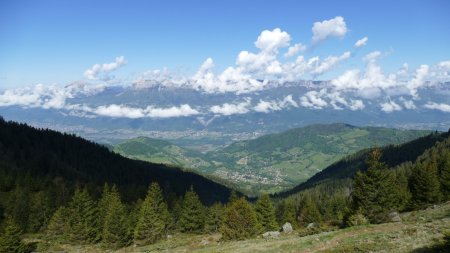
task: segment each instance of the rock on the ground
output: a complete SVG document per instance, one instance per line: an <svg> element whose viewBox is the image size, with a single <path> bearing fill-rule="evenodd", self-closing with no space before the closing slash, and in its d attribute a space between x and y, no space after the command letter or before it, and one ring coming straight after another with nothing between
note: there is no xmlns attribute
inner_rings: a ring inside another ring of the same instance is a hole
<svg viewBox="0 0 450 253"><path fill-rule="evenodd" d="M399 214L400 213L393 211L395 212L390 212L388 215L388 221L391 222L401 222L402 220Z"/></svg>
<svg viewBox="0 0 450 253"><path fill-rule="evenodd" d="M291 223L287 222L282 226L282 232L287 233L291 233L293 230Z"/></svg>
<svg viewBox="0 0 450 253"><path fill-rule="evenodd" d="M267 239L268 238L278 238L280 236L280 232L276 231L267 231L269 232L265 232L262 236Z"/></svg>
<svg viewBox="0 0 450 253"><path fill-rule="evenodd" d="M307 229L313 229L318 228L318 224L316 223L310 223L307 225Z"/></svg>

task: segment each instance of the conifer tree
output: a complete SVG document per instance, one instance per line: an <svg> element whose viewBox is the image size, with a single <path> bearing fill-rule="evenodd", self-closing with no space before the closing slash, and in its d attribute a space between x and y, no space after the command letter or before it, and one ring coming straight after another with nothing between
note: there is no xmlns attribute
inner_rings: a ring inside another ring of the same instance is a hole
<svg viewBox="0 0 450 253"><path fill-rule="evenodd" d="M441 187L442 197L443 195L444 200L450 200L450 151L448 151L443 154L442 158L442 162L441 162L439 171Z"/></svg>
<svg viewBox="0 0 450 253"><path fill-rule="evenodd" d="M106 192L109 196L109 202L107 206L107 210L106 215L104 219L102 234L102 243L106 245L115 249L120 248L126 245L128 241L127 220L128 222L125 207L121 202L120 195L115 185L114 184L110 192Z"/></svg>
<svg viewBox="0 0 450 253"><path fill-rule="evenodd" d="M413 208L420 208L424 207L428 204L435 203L439 201L441 196L439 179L437 174L436 161L432 157L431 161L416 163L412 171L409 183L410 189L412 196Z"/></svg>
<svg viewBox="0 0 450 253"><path fill-rule="evenodd" d="M0 253L18 253L27 252L27 248L25 244L22 242L20 237L22 232L20 228L14 221L11 217L7 217L5 221L5 225L4 232L1 234L0 239Z"/></svg>
<svg viewBox="0 0 450 253"><path fill-rule="evenodd" d="M52 214L50 203L49 199L45 192L41 191L33 195L31 199L30 207L29 212L29 216L28 231L33 232L37 232L41 230L46 227L49 220Z"/></svg>
<svg viewBox="0 0 450 253"><path fill-rule="evenodd" d="M243 197L238 200L233 202L229 205L226 208L223 222L220 228L220 232L222 233L223 239L228 240L240 240L253 237L258 232L257 229L258 222L257 221L256 214L253 208Z"/></svg>
<svg viewBox="0 0 450 253"><path fill-rule="evenodd" d="M134 234L134 239L137 244L144 244L153 243L157 241L163 237L166 232L166 228L170 222L170 215L167 209L167 205L164 200L162 192L158 184L156 183L152 183L149 188L147 195L144 201L141 206Z"/></svg>
<svg viewBox="0 0 450 253"><path fill-rule="evenodd" d="M239 198L236 191L234 190L232 190L229 197L228 202L228 204L231 204L236 201L240 199Z"/></svg>
<svg viewBox="0 0 450 253"><path fill-rule="evenodd" d="M183 200L179 223L182 232L202 232L204 225L204 208L192 186L191 186L190 190L186 192Z"/></svg>
<svg viewBox="0 0 450 253"><path fill-rule="evenodd" d="M98 214L96 206L94 202L91 198L86 188L82 190L77 189L74 194L68 206L69 238L74 241L89 242L95 242L99 240L100 236L98 223Z"/></svg>
<svg viewBox="0 0 450 253"><path fill-rule="evenodd" d="M63 237L68 234L68 226L67 215L68 211L65 207L61 206L54 213L51 218L47 227L46 232L50 235L58 237Z"/></svg>
<svg viewBox="0 0 450 253"><path fill-rule="evenodd" d="M105 183L103 187L102 194L102 195L99 201L98 202L98 223L101 227L100 226L100 230L103 230L103 226L105 221L105 218L107 214L109 207L111 191L109 186L108 183Z"/></svg>
<svg viewBox="0 0 450 253"><path fill-rule="evenodd" d="M205 232L212 233L218 232L220 226L221 226L224 214L224 206L220 203L216 203L209 207L208 209L206 217L205 226Z"/></svg>
<svg viewBox="0 0 450 253"><path fill-rule="evenodd" d="M368 170L365 172L358 171L355 176L353 192L351 193L352 201L352 208L354 213L360 212L368 218L373 223L383 222L385 220L387 212L397 209L399 205L399 199L395 182L395 176L392 172L388 170L386 165L380 161L381 155L381 151L378 149L374 149L369 155L367 162Z"/></svg>
<svg viewBox="0 0 450 253"><path fill-rule="evenodd" d="M310 196L308 196L303 200L299 213L299 217L300 221L304 224L315 223L319 223L321 220L321 214L318 208L316 203L312 200Z"/></svg>
<svg viewBox="0 0 450 253"><path fill-rule="evenodd" d="M278 230L278 225L276 221L275 209L274 208L268 194L263 194L257 201L255 207L256 214L259 225L261 226L262 232L277 230Z"/></svg>
<svg viewBox="0 0 450 253"><path fill-rule="evenodd" d="M295 202L291 199L285 199L280 202L277 207L276 214L279 225L282 225L287 222L291 223L292 227L297 225L297 217L296 212L297 214Z"/></svg>

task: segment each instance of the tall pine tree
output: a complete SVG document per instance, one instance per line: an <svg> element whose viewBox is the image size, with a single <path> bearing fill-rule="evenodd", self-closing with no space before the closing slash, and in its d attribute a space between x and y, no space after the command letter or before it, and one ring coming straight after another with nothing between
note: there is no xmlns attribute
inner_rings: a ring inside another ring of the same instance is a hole
<svg viewBox="0 0 450 253"><path fill-rule="evenodd" d="M381 151L378 149L374 149L369 155L367 162L368 170L365 172L358 171L355 176L353 190L351 194L352 200L352 208L354 213L360 212L368 218L373 223L377 223L385 221L387 213L398 208L399 204L399 198L396 185L395 176L393 172L388 170L387 165L380 161L381 157Z"/></svg>
<svg viewBox="0 0 450 253"><path fill-rule="evenodd" d="M5 221L5 227L4 231L0 236L0 253L17 253L28 252L26 246L22 241L20 237L22 232L20 228L14 221L11 217L7 217Z"/></svg>
<svg viewBox="0 0 450 253"><path fill-rule="evenodd" d="M429 204L438 202L441 199L440 184L437 172L437 166L436 162L435 157L431 156L430 160L416 163L416 164L413 168L409 183L410 190L412 194L412 204L414 208L422 208Z"/></svg>
<svg viewBox="0 0 450 253"><path fill-rule="evenodd" d="M218 232L220 226L221 226L224 214L224 206L220 203L215 203L210 207L208 208L205 223L205 232L212 233Z"/></svg>
<svg viewBox="0 0 450 253"><path fill-rule="evenodd" d="M204 216L204 208L192 186L191 186L190 190L186 192L183 201L180 215L179 226L183 232L199 232L203 231L205 214Z"/></svg>
<svg viewBox="0 0 450 253"><path fill-rule="evenodd" d="M141 207L138 218L134 233L134 237L135 243L140 244L146 244L153 243L161 239L166 233L166 229L170 222L170 215L167 208L167 204L165 203L161 189L157 183L152 183L149 188L147 195Z"/></svg>
<svg viewBox="0 0 450 253"><path fill-rule="evenodd" d="M82 190L77 189L74 194L68 206L68 214L69 234L69 238L74 241L79 242L97 242L100 238L100 234L98 220L98 215L97 208L95 203L90 196L86 188Z"/></svg>
<svg viewBox="0 0 450 253"><path fill-rule="evenodd" d="M274 208L268 194L263 194L257 201L255 207L256 214L260 227L261 225L262 232L277 230L278 230L278 225L276 221L275 209Z"/></svg>
<svg viewBox="0 0 450 253"><path fill-rule="evenodd" d="M122 247L126 245L129 241L127 227L128 223L126 211L124 206L121 201L120 195L115 185L113 185L111 191L105 194L109 194L109 202L107 206L106 217L105 215L102 233L102 243L111 248L117 249Z"/></svg>

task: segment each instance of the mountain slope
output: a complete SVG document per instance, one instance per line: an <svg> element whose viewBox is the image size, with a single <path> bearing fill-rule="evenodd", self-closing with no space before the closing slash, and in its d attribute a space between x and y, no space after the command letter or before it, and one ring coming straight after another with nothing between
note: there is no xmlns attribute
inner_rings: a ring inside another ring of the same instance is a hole
<svg viewBox="0 0 450 253"><path fill-rule="evenodd" d="M336 185L341 188L342 186L339 181L344 182L346 185L357 171L366 168L365 160L370 149L365 149L344 158L321 171L313 176L305 182L289 190L275 195L279 197L286 197L295 194L304 190L319 186L332 189ZM450 131L442 133L435 132L430 134L413 140L399 145L389 145L381 148L382 154L381 160L386 163L391 168L406 162L413 162L428 149L433 147L437 143L445 140L450 137Z"/></svg>
<svg viewBox="0 0 450 253"><path fill-rule="evenodd" d="M122 142L114 147L115 151L128 157L147 161L178 165L190 168L202 174L224 179L236 188L250 195L256 195L263 191L275 192L288 189L306 180L318 172L347 155L363 149L378 145L396 144L405 142L429 133L429 131L403 130L374 127L357 127L346 124L328 124L326 125L313 125L306 127L293 129L282 133L265 135L255 139L235 142L225 148L203 154L185 149L165 141L141 137Z"/></svg>
<svg viewBox="0 0 450 253"><path fill-rule="evenodd" d="M224 186L209 180L197 174L172 167L129 159L113 153L105 147L72 135L60 133L52 130L36 129L23 124L7 122L0 118L0 191L7 191L16 184L55 184L61 180L70 186L79 185L89 185L96 189L101 189L104 182L116 184L125 194L124 199L132 201L144 195L150 182L158 182L165 191L174 193L180 197L192 184L204 203L209 203L226 200L230 194L230 190Z"/></svg>
<svg viewBox="0 0 450 253"><path fill-rule="evenodd" d="M175 165L190 168L196 168L210 166L210 163L203 159L201 153L186 149L163 140L144 137L138 137L120 143L114 146L113 151L120 154L133 159L137 159L152 162Z"/></svg>

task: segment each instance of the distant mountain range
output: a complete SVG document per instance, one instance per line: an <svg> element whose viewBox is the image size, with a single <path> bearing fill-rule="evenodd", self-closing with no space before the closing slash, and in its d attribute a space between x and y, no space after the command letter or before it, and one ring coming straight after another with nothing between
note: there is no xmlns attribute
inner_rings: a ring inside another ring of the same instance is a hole
<svg viewBox="0 0 450 253"><path fill-rule="evenodd" d="M98 142L115 144L123 140L143 136L161 139L175 140L183 138L182 146L190 146L190 140L200 141L195 143L205 147L202 151L214 149L229 144L234 140L248 139L248 135L258 136L269 133L274 133L318 123L325 124L344 122L359 126L376 126L413 129L426 129L447 130L450 120L446 111L429 109L424 106L429 101L445 104L450 104L450 84L446 83L430 88L420 89L420 96L412 100L401 97L382 97L364 100L364 108L355 106L349 109L338 102L357 101L349 95L343 100L339 97L328 98L334 94L319 92L323 87L327 87L327 81L299 81L280 85L273 85L259 91L250 93L205 93L199 90L155 84L139 86L110 86L98 88L90 88L89 84L77 83L68 85L62 92L68 93L64 98L64 105L55 106L38 106L34 104L0 104L1 114L7 119L26 123L39 127L49 128L60 131L73 133ZM38 93L40 104L57 95L46 96ZM383 103L389 107L390 113L380 110ZM145 110L146 116L140 114ZM314 104L310 99L317 100Z"/></svg>
<svg viewBox="0 0 450 253"><path fill-rule="evenodd" d="M130 158L176 165L189 168L204 175L210 176L228 181L228 184L250 195L255 195L263 191L272 192L279 192L291 188L300 183L305 181L328 166L344 157L360 150L375 146L382 146L390 144L399 144L429 134L431 131L393 129L377 127L357 127L346 124L321 124L288 130L282 133L265 135L252 140L238 141L224 148L214 151L203 153L190 150L165 141L142 137L128 140L114 146L114 151Z"/></svg>

